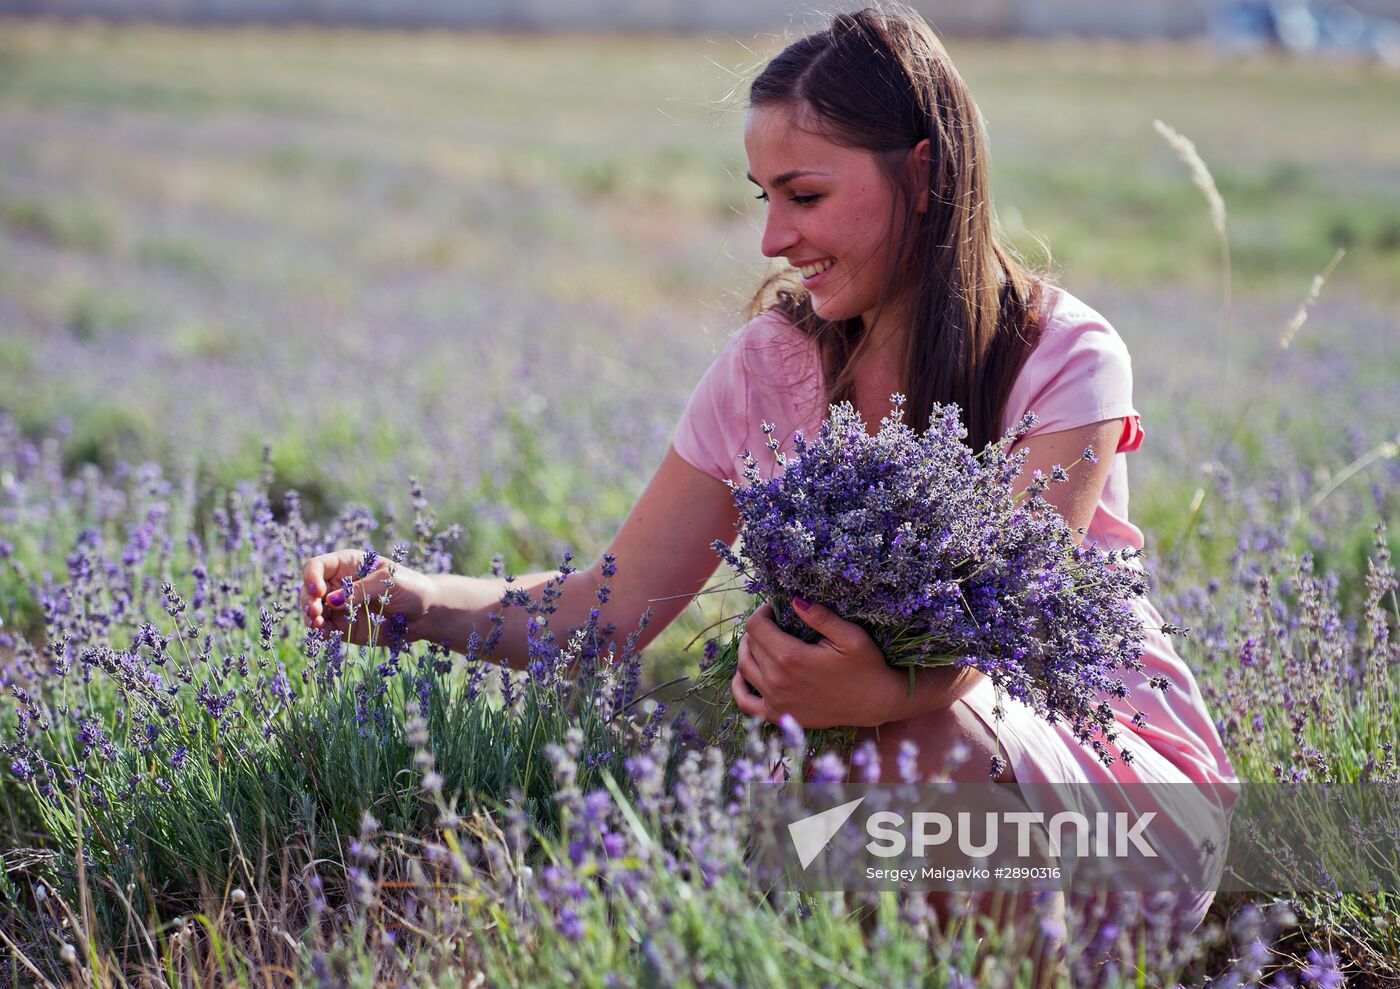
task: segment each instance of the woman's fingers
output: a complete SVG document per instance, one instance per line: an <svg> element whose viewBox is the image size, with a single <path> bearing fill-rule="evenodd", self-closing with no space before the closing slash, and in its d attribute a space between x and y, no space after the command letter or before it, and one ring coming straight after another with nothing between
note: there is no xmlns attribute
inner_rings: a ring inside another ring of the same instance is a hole
<svg viewBox="0 0 1400 989"><path fill-rule="evenodd" d="M370 632L375 623L370 621L370 615L389 617L395 610L380 600L383 594L382 577L377 580L372 576L354 584L351 598L347 600L343 591L332 591L324 601L324 610L320 613L321 625L317 626L325 635L338 630L346 642L358 645L367 645ZM382 627L376 636L381 642L384 634Z"/></svg>
<svg viewBox="0 0 1400 989"><path fill-rule="evenodd" d="M354 622L350 622L348 611L341 609L328 611L320 618L321 624L317 626L325 636L338 631L344 642L357 645L366 645L368 638L368 623L362 609Z"/></svg>
<svg viewBox="0 0 1400 989"><path fill-rule="evenodd" d="M349 561L351 557L360 555L357 551L346 549L313 557L304 564L302 594L304 599L318 599L324 597L334 584L338 586L338 577L341 571L349 568Z"/></svg>
<svg viewBox="0 0 1400 989"><path fill-rule="evenodd" d="M762 696L767 696L768 692L761 661L761 656L753 643L746 634L740 640L738 653L737 674Z"/></svg>
<svg viewBox="0 0 1400 989"><path fill-rule="evenodd" d="M331 591L321 602L326 615L348 615L353 612L359 618L370 609L391 611L382 600L385 592L382 576L372 574L363 580L359 580Z"/></svg>
<svg viewBox="0 0 1400 989"><path fill-rule="evenodd" d="M736 672L731 684L731 689L736 705L743 714L751 717L755 716L765 718L766 709L764 700L760 697L754 695L742 673Z"/></svg>
<svg viewBox="0 0 1400 989"><path fill-rule="evenodd" d="M741 642L751 640L766 649L770 650L778 647L783 639L789 636L776 624L774 611L771 604L764 603L750 615L745 624L745 633Z"/></svg>
<svg viewBox="0 0 1400 989"><path fill-rule="evenodd" d="M343 600L332 603L326 599L341 590L344 579L355 575L364 557L362 550L344 549L313 557L304 564L300 603L308 625L320 628L317 622L324 615L327 605L332 607L343 606Z"/></svg>

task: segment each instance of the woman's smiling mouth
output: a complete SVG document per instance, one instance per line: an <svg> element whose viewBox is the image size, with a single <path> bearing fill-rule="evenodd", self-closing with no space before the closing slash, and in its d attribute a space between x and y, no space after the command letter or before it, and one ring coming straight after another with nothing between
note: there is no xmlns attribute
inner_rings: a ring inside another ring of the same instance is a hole
<svg viewBox="0 0 1400 989"><path fill-rule="evenodd" d="M826 280L826 273L837 263L835 259L830 257L803 264L794 264L793 268L800 273L803 287L809 291L815 288Z"/></svg>
<svg viewBox="0 0 1400 989"><path fill-rule="evenodd" d="M803 264L793 264L793 267L797 269L803 277L805 279L813 277L823 272L836 263L834 258L826 258L811 263Z"/></svg>

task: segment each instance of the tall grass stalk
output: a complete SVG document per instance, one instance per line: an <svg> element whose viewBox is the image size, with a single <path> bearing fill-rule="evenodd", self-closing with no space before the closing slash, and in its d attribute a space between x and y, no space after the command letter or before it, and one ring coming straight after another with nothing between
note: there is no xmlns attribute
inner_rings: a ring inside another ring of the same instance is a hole
<svg viewBox="0 0 1400 989"><path fill-rule="evenodd" d="M1192 141L1159 119L1154 121L1154 127L1188 168L1194 183L1206 199L1219 245L1223 311L1222 358L1222 379L1209 445L1214 454L1213 463L1219 463L1236 440L1265 384L1270 380L1277 365L1308 317L1309 309L1318 300L1321 290L1345 255L1345 249L1338 248L1322 271L1314 277L1307 293L1280 335L1270 363L1238 405L1232 422L1227 424L1226 404L1230 395L1238 393L1230 376L1230 349L1233 321L1233 293L1231 281L1231 255L1228 232L1228 217L1224 201L1204 160ZM1169 552L1179 552L1195 531L1209 495L1209 486L1204 484L1196 488L1187 510L1187 518L1179 535L1168 547ZM1347 479L1362 468L1358 467L1346 473ZM1289 527L1290 532L1297 520L1296 515ZM1378 458L1373 456L1362 467Z"/></svg>
<svg viewBox="0 0 1400 989"><path fill-rule="evenodd" d="M1297 509L1287 522L1286 531L1291 534L1301 522L1306 519L1327 499L1355 475L1380 461L1400 456L1400 433L1391 439L1383 441L1342 467L1322 485L1308 501Z"/></svg>
<svg viewBox="0 0 1400 989"><path fill-rule="evenodd" d="M1208 203L1212 226L1216 233L1220 251L1220 271L1223 311L1221 350L1222 379L1217 408L1217 424L1224 420L1226 396L1230 393L1231 379L1231 348L1233 325L1233 309L1232 258L1230 249L1226 205L1210 171L1197 149L1195 143L1158 118L1153 123L1154 128L1170 146L1190 172L1193 181Z"/></svg>

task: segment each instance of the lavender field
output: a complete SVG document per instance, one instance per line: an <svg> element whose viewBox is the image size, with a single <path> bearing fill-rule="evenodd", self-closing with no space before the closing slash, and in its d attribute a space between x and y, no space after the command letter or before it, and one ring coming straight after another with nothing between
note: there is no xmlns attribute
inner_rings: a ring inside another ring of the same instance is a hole
<svg viewBox="0 0 1400 989"><path fill-rule="evenodd" d="M643 695L698 668L697 634L727 610L711 598L637 655L618 630L616 665L567 681L561 641L550 674L525 679L433 648L344 648L306 635L295 613L301 559L333 546L373 545L425 570L519 572L597 557L659 460L685 400L765 271L739 137L743 85L779 37L638 39L101 27L0 21L0 674L0 985L1014 985L1026 979L1018 937L978 931L905 902L754 896L732 786L762 771L784 739L754 737L743 754L707 746L676 686ZM988 119L999 217L1010 238L1113 322L1130 347L1147 441L1130 459L1134 519L1146 530L1157 605L1177 625L1242 777L1395 785L1400 606L1384 532L1399 501L1400 76L1357 63L1226 62L1203 50L1062 43L951 46ZM1073 984L1400 985L1400 911L1381 893L1275 898L1224 895L1193 938L1167 937L1124 916L1119 967L1089 969L1106 945L1070 943ZM1158 117L1194 139L1229 210L1230 302L1206 200L1151 123ZM1346 252L1301 321L1300 307L1339 247Z"/></svg>

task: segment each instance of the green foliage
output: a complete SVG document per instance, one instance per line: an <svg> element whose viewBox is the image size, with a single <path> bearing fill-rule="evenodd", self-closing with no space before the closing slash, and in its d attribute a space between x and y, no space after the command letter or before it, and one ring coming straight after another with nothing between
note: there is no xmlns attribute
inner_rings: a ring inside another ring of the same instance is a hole
<svg viewBox="0 0 1400 989"><path fill-rule="evenodd" d="M158 433L157 424L149 414L140 408L126 405L107 404L97 397L74 401L69 407L71 430L65 442L65 461L70 470L81 464L93 464L110 472L119 461L137 461L159 453L159 447L152 440Z"/></svg>
<svg viewBox="0 0 1400 989"><path fill-rule="evenodd" d="M16 197L0 189L0 227L7 228L16 235L36 238L56 247L91 253L103 252L112 244L114 237L113 224L104 213L90 202L76 199L68 199L55 203Z"/></svg>
<svg viewBox="0 0 1400 989"><path fill-rule="evenodd" d="M68 296L66 303L65 324L68 331L76 340L86 344L96 343L106 337L129 330L137 321L139 314L134 305L122 297L104 294L92 289L80 288Z"/></svg>
<svg viewBox="0 0 1400 989"><path fill-rule="evenodd" d="M32 348L16 336L8 333L0 337L0 373L18 376L26 375L31 371L34 361L34 356Z"/></svg>
<svg viewBox="0 0 1400 989"><path fill-rule="evenodd" d="M206 254L202 245L186 237L163 235L152 235L139 241L135 248L135 258L140 264L162 267L193 279L211 281L217 281L219 274L219 265Z"/></svg>

